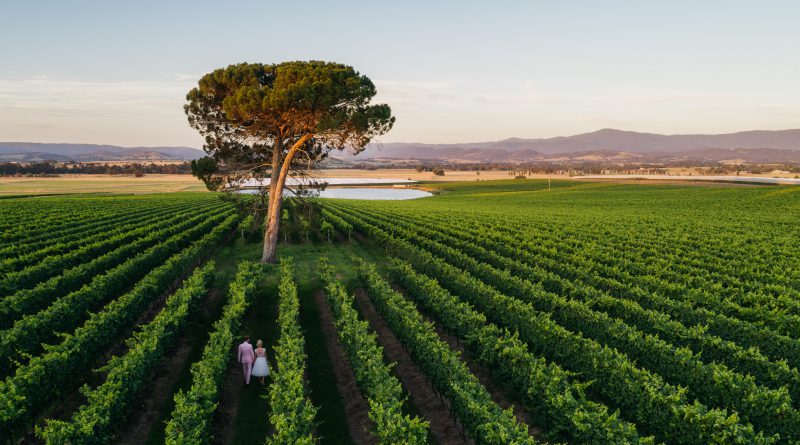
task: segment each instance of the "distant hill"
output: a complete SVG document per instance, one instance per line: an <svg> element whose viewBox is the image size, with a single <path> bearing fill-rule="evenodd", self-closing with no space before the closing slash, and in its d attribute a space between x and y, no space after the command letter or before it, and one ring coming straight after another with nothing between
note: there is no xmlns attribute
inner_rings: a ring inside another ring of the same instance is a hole
<svg viewBox="0 0 800 445"><path fill-rule="evenodd" d="M656 162L662 160L743 160L747 162L800 162L800 129L773 131L752 131L715 135L665 135L608 129L572 136L541 139L529 139L511 138L499 141L472 143L450 144L399 143L372 144L363 152L355 156L334 154L335 156L354 161L373 160L433 160L453 162L524 162L539 161Z"/></svg>
<svg viewBox="0 0 800 445"><path fill-rule="evenodd" d="M52 161L67 161L72 160L70 156L61 155L52 153L38 152L29 152L27 153L18 153L0 154L0 161L7 162L26 162L43 161L47 160Z"/></svg>
<svg viewBox="0 0 800 445"><path fill-rule="evenodd" d="M77 161L150 161L177 160L192 160L204 156L204 151L195 148L185 147L124 147L109 145L81 144L51 143L5 142L0 142L0 161L25 162L49 160L64 161L72 160Z"/></svg>
<svg viewBox="0 0 800 445"><path fill-rule="evenodd" d="M650 163L688 161L723 161L753 163L800 163L800 129L773 131L751 131L714 135L665 135L608 129L565 137L539 139L509 138L501 141L451 144L400 143L370 144L365 151L357 155L340 152L333 152L324 165L341 167L361 162L381 164L399 161L427 161L457 163L512 163L535 162L565 163L570 162L625 163ZM203 150L187 147L123 147L108 145L78 144L55 144L0 142L0 161L24 162L48 160L103 161L133 161L192 160L204 156Z"/></svg>

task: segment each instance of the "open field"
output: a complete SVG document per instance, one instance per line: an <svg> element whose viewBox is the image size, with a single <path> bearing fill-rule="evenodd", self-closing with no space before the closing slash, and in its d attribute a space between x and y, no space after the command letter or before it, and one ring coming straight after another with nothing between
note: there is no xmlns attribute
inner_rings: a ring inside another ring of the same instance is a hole
<svg viewBox="0 0 800 445"><path fill-rule="evenodd" d="M0 177L0 195L39 194L107 193L150 193L184 191L205 191L205 186L196 178L190 175L166 175L150 174L142 177L99 175L66 175L54 178L12 177ZM473 181L477 179L509 179L509 173L505 171L480 172L480 176L473 172L448 172L445 177L436 176L429 172L420 173L410 169L404 170L379 170L375 171L340 169L319 171L322 177L340 177L410 179L421 181Z"/></svg>
<svg viewBox="0 0 800 445"><path fill-rule="evenodd" d="M430 172L418 172L413 169L385 169L371 170L349 169L328 169L320 171L320 176L329 177L385 178L396 179L404 179L428 182L426 181L446 182L461 181L494 180L507 179L512 178L510 171L504 170L472 171L462 171L446 170L444 176L437 176ZM566 176L550 175L553 177L560 177L564 178ZM541 177L546 177L549 175L541 175Z"/></svg>
<svg viewBox="0 0 800 445"><path fill-rule="evenodd" d="M41 177L0 177L0 195L19 195L94 193L150 193L188 191L205 191L205 187L201 181L190 175L157 175L153 174L138 178L131 176L89 175L65 175L53 178Z"/></svg>
<svg viewBox="0 0 800 445"><path fill-rule="evenodd" d="M669 175L685 176L686 175L708 175L712 169L711 167L671 167L666 169ZM799 174L785 171L775 170L755 174L747 172L741 174L743 175L761 177L788 178L794 178ZM729 176L735 176L735 174L729 174Z"/></svg>
<svg viewBox="0 0 800 445"><path fill-rule="evenodd" d="M206 191L204 184L191 175L170 175L150 174L140 178L129 176L91 175L66 175L54 178L16 177L0 177L0 196L17 195L68 194L79 193L152 193L186 191ZM437 176L429 172L418 172L412 169L391 169L369 170L347 169L329 169L319 171L318 177L343 178L372 178L412 180L422 182L476 182L490 180L504 180L512 178L511 172L503 170L479 171L446 171L445 176ZM580 180L581 177L571 177L567 175L526 175L530 179ZM768 178L775 177L794 178L795 174L781 173L766 173L753 176ZM671 174L696 175L700 172L695 169L675 169ZM668 176L660 176L651 180L661 182L668 181L673 183L679 180ZM595 178L594 180L621 182L627 178ZM638 181L632 177L629 181Z"/></svg>
<svg viewBox="0 0 800 445"><path fill-rule="evenodd" d="M27 443L178 444L191 434L196 443L251 444L282 437L285 444L313 438L320 444L363 444L388 443L487 444L530 443L794 443L800 439L800 228L800 187L646 184L553 180L504 181L426 183L438 195L409 201L289 200L279 248L280 265L257 265L261 249L259 230L238 224L244 214L211 193L190 193L12 198L0 201L0 408L0 444L22 439ZM265 341L272 377L245 387L235 351L243 334Z"/></svg>

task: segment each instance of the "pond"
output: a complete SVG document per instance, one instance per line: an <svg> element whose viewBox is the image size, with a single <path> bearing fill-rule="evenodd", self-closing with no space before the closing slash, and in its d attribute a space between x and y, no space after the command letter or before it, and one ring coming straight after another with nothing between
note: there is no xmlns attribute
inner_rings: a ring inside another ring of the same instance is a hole
<svg viewBox="0 0 800 445"><path fill-rule="evenodd" d="M320 193L319 197L324 198L354 199L371 200L401 200L414 199L433 195L430 193L422 190L403 188L379 188L357 187L344 187L342 188L328 188Z"/></svg>
<svg viewBox="0 0 800 445"><path fill-rule="evenodd" d="M318 198L354 199L365 200L406 200L432 196L430 192L415 189L403 188L373 187L348 187L330 188L330 187L320 192ZM241 190L240 193L249 193L254 194L259 192L256 190Z"/></svg>
<svg viewBox="0 0 800 445"><path fill-rule="evenodd" d="M326 177L312 178L286 177L286 186L308 185L314 182L321 183L326 183L330 185L361 185L394 184L407 184L417 182L409 179L384 178L354 177ZM250 179L242 182L242 186L247 187L257 187L260 185L265 186L271 183L271 178L266 178L261 180L254 179Z"/></svg>

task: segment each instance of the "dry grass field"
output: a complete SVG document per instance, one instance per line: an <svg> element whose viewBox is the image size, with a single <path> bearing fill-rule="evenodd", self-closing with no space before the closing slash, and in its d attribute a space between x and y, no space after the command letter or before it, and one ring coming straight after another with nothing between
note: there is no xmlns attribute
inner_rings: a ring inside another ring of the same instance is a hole
<svg viewBox="0 0 800 445"><path fill-rule="evenodd" d="M202 182L190 175L148 175L138 178L131 176L87 175L65 175L58 177L46 178L24 177L8 177L0 178L0 195L9 195L95 193L146 193L188 191L202 191L207 190Z"/></svg>
<svg viewBox="0 0 800 445"><path fill-rule="evenodd" d="M36 195L86 193L151 193L185 191L206 191L204 185L192 175L167 175L151 174L138 178L131 176L85 175L63 175L59 177L44 178L26 177L0 177L0 195ZM443 182L500 180L513 178L513 173L506 170L478 171L458 171L446 170L445 176L437 176L429 172L418 172L413 169L389 169L369 170L347 169L327 169L319 171L319 177L338 178L375 178L412 180L424 182L434 181ZM571 177L567 175L527 175L528 178L581 179L581 177ZM671 169L670 175L684 174L703 175L697 169ZM751 175L766 177L794 177L794 174L782 174L775 172L767 174ZM604 180L618 182L635 181L617 178L600 179L595 177L591 181ZM668 175L663 178L650 180L656 182L668 181L675 182Z"/></svg>
<svg viewBox="0 0 800 445"><path fill-rule="evenodd" d="M33 177L0 177L0 195L59 194L88 193L150 193L184 191L202 191L206 190L202 182L190 175L167 175L151 174L138 178L131 176L90 175L65 175L58 177L39 178ZM508 171L481 171L479 175L474 171L447 171L445 176L436 176L429 172L417 172L412 169L389 169L372 171L349 169L320 170L320 177L338 177L408 179L420 181L468 181L511 178Z"/></svg>
<svg viewBox="0 0 800 445"><path fill-rule="evenodd" d="M413 169L385 169L371 170L349 169L328 169L320 171L320 176L337 178L342 177L403 179L421 181L445 181L449 182L458 181L495 180L513 178L510 171L504 170L480 171L460 171L446 170L444 176L437 176L430 172L418 172Z"/></svg>

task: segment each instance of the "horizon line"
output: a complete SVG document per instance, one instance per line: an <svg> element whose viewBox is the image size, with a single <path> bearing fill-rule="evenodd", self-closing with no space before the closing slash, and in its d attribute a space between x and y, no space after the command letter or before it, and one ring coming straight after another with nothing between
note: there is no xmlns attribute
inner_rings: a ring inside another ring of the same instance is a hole
<svg viewBox="0 0 800 445"><path fill-rule="evenodd" d="M513 136L502 139L481 141L441 142L421 142L417 141L411 142L401 141L387 142L373 141L369 144L383 145L381 144L434 145L484 144L486 143L501 142L512 140L531 141L537 141L548 140L594 134L605 131L614 131L622 133L632 133L644 135L673 136L720 136L759 132L768 132L773 133L793 131L800 131L800 128L789 128L778 130L757 129L720 133L660 133L633 131L607 127L599 129L594 131L563 136L531 138L526 138ZM131 146L108 143L74 142L68 142L64 141L56 142L26 141L0 141L0 144L43 144L83 145L106 146L128 149L137 148L185 148L203 151L203 149L197 147L185 145L135 145Z"/></svg>

